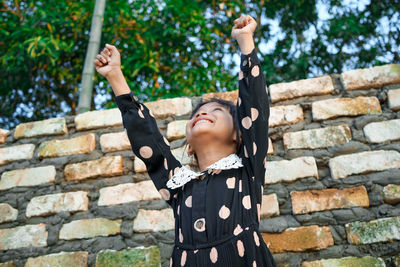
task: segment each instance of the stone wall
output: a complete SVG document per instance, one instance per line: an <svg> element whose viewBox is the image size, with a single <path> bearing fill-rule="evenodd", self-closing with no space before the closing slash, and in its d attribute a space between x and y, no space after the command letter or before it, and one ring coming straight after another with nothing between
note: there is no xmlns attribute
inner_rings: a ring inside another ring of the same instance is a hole
<svg viewBox="0 0 400 267"><path fill-rule="evenodd" d="M367 69L359 69L340 74L272 85L266 88L271 97L270 140L260 226L263 236L279 266L400 266L400 65L386 65ZM83 113L75 117L55 118L47 120L21 124L11 131L0 130L0 266L118 266L119 261L138 266L168 266L174 242L174 227L172 211L162 199L150 180L142 162L134 157L122 126L120 112L116 109ZM170 142L174 155L185 164L196 164L186 154L184 146L184 125L194 105L204 98L219 97L236 101L237 91L225 93L206 94L201 97L169 99L148 103L161 131Z"/></svg>

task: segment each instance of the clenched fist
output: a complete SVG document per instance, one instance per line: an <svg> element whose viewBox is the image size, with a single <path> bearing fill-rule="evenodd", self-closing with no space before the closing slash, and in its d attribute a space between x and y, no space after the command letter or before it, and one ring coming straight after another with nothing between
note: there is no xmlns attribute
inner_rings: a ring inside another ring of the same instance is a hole
<svg viewBox="0 0 400 267"><path fill-rule="evenodd" d="M235 39L239 41L239 40L242 36L249 35L251 36L255 30L257 25L257 22L251 16L247 15L242 15L242 16L234 21L234 25L232 29L231 36Z"/></svg>
<svg viewBox="0 0 400 267"><path fill-rule="evenodd" d="M118 50L115 46L107 44L106 45L104 49L103 49L101 53L97 55L95 60L94 61L94 65L96 69L96 71L104 77L106 78L111 74L114 72L117 72L121 70L121 63L120 54Z"/></svg>

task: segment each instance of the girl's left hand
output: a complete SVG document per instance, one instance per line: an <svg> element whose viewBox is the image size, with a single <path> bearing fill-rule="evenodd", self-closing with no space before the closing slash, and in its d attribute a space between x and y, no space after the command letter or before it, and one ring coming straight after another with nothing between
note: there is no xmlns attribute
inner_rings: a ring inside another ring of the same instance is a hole
<svg viewBox="0 0 400 267"><path fill-rule="evenodd" d="M232 29L231 35L234 39L238 40L242 35L252 35L256 28L257 24L257 22L251 16L247 15L242 15L242 16L234 21L234 26Z"/></svg>

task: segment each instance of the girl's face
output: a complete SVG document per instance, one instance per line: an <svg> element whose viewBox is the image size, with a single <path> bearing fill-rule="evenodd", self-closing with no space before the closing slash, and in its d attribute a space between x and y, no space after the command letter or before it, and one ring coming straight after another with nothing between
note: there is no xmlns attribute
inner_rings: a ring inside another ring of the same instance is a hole
<svg viewBox="0 0 400 267"><path fill-rule="evenodd" d="M229 111L228 108L223 105L216 102L210 102L200 107L199 109L188 122L186 126L186 137L190 146L194 149L200 145L207 145L203 143L209 140L219 140L223 145L231 144L235 147L236 134L232 116Z"/></svg>

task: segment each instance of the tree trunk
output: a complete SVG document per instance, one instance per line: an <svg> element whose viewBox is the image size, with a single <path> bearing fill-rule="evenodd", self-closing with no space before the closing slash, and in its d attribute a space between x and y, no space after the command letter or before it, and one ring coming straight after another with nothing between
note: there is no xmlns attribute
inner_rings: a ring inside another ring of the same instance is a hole
<svg viewBox="0 0 400 267"><path fill-rule="evenodd" d="M80 94L79 99L78 110L78 114L86 112L90 110L92 97L93 85L94 66L93 62L96 55L99 51L101 37L101 33L102 23L106 0L96 0L94 10L90 32L90 37L87 51L83 70L82 77L82 85Z"/></svg>

